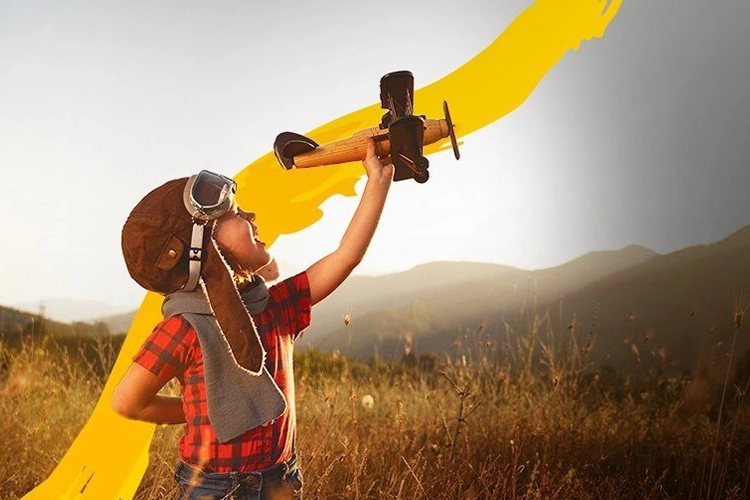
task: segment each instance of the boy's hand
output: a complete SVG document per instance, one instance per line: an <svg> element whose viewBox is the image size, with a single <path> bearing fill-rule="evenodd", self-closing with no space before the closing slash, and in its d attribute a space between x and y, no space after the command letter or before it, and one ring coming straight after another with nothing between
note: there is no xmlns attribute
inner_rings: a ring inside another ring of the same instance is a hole
<svg viewBox="0 0 750 500"><path fill-rule="evenodd" d="M390 161L390 157L382 159L377 156L373 139L369 137L366 138L367 149L366 156L363 163L369 179L384 183L389 183L393 180L394 170L394 166Z"/></svg>

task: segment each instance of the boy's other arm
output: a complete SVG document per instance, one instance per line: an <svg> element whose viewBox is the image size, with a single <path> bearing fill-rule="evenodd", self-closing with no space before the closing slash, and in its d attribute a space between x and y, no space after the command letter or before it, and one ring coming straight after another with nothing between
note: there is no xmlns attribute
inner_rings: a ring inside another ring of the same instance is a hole
<svg viewBox="0 0 750 500"><path fill-rule="evenodd" d="M165 385L165 381L147 369L137 363L133 363L115 390L111 401L114 411L124 417L159 424L177 424L186 422L181 398L157 395L159 391Z"/></svg>
<svg viewBox="0 0 750 500"><path fill-rule="evenodd" d="M367 156L363 161L368 177L366 185L359 204L337 250L316 262L307 269L312 305L318 303L335 290L361 261L365 254L377 226L393 176L394 166L388 161L383 161L376 155L373 140L368 138Z"/></svg>

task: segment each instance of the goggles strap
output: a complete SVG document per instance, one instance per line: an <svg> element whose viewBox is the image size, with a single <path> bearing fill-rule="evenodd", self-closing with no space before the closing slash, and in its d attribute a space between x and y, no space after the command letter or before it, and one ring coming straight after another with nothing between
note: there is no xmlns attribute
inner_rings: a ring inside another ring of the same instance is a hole
<svg viewBox="0 0 750 500"><path fill-rule="evenodd" d="M200 276L203 247L204 224L200 224L194 223L191 238L191 246L189 250L189 277L187 283L182 289L186 291L193 291L197 285Z"/></svg>

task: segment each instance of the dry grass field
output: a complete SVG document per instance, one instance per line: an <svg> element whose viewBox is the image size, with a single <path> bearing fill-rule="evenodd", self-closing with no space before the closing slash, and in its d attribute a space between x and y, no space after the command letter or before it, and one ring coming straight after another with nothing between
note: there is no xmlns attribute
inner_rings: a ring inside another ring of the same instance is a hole
<svg viewBox="0 0 750 500"><path fill-rule="evenodd" d="M667 376L668 352L640 353L650 368L636 378L591 366L586 359L596 338L573 334L563 326L553 329L548 316L532 315L499 331L480 325L459 335L451 351L439 357L414 356L407 338L403 359L392 362L352 362L342 355L308 351L296 353L295 365L299 430L298 443L308 499L599 499L652 498L657 499L748 498L750 471L750 412L744 398L748 388L747 371L736 370L738 353L728 352L723 365L681 377ZM50 473L89 416L116 355L117 342L98 342L97 360L64 353L50 339L0 351L0 497L14 499L22 496ZM151 463L136 496L142 499L175 498L176 490L172 477L181 425L158 429L151 450ZM738 314L733 335L750 335Z"/></svg>

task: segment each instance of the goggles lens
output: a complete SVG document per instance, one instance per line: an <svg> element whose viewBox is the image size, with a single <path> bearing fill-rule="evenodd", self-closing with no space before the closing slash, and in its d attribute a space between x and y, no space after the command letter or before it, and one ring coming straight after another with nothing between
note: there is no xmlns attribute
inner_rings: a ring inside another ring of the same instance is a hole
<svg viewBox="0 0 750 500"><path fill-rule="evenodd" d="M232 179L203 169L198 175L191 178L186 187L186 207L193 217L203 220L212 220L220 217L233 206L236 189L236 184Z"/></svg>

